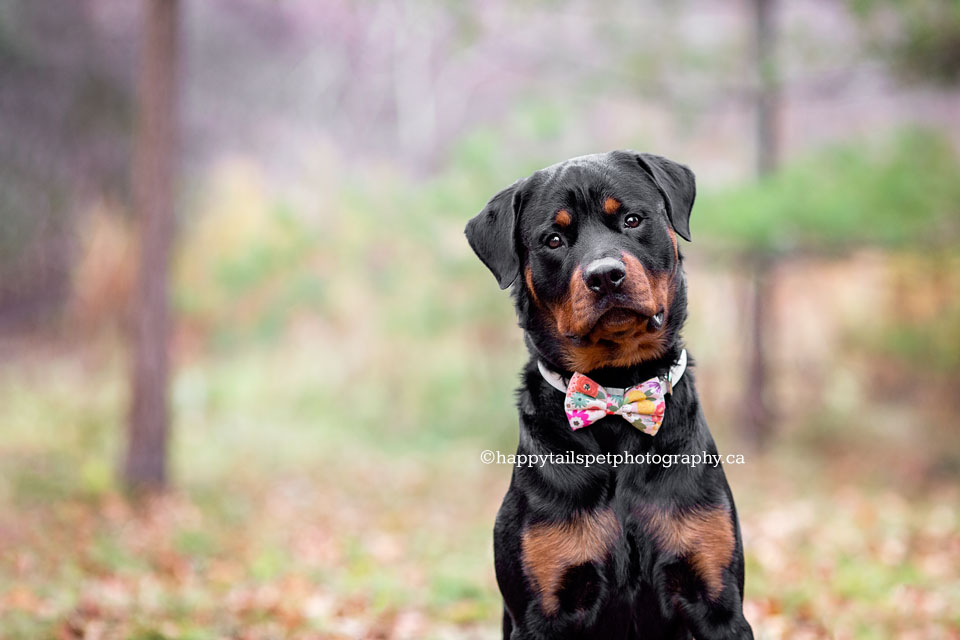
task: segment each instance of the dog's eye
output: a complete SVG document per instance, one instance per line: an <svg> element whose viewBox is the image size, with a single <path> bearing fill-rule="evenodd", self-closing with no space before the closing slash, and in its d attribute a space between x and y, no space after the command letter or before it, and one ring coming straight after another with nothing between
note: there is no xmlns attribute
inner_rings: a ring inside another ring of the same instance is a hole
<svg viewBox="0 0 960 640"><path fill-rule="evenodd" d="M625 227L631 228L635 228L639 226L640 222L640 217L635 214L630 214L624 218L624 223Z"/></svg>
<svg viewBox="0 0 960 640"><path fill-rule="evenodd" d="M562 246L563 242L561 236L556 233L548 235L545 241L546 246L552 249L556 249Z"/></svg>

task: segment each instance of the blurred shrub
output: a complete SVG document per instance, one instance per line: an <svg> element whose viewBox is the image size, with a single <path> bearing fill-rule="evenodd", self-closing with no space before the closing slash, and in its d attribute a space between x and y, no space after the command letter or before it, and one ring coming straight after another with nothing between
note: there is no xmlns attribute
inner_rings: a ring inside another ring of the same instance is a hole
<svg viewBox="0 0 960 640"><path fill-rule="evenodd" d="M946 378L956 384L960 379L960 254L956 251L910 252L893 256L890 262L894 306L883 315L880 330L862 337L860 342L875 353L896 360L896 370L916 381L928 382L936 378ZM951 391L949 400L956 403L955 393Z"/></svg>
<svg viewBox="0 0 960 640"><path fill-rule="evenodd" d="M78 236L78 253L71 276L72 282L69 314L76 327L87 333L120 323L128 310L137 272L137 243L127 218L114 206L106 202L99 202L82 220Z"/></svg>
<svg viewBox="0 0 960 640"><path fill-rule="evenodd" d="M420 435L438 443L448 436L496 432L496 438L512 438L515 416L506 403L523 351L510 302L471 253L463 236L463 225L500 187L546 163L514 154L497 133L479 130L462 141L444 170L428 180L414 180L393 168L371 167L316 187L316 211L277 205L252 167L236 164L222 167L203 188L196 208L183 226L176 278L177 300L186 328L211 346L238 346L282 335L290 325L302 353L270 368L311 373L297 384L275 374L247 370L252 378L230 393L230 403L240 403L239 396L292 410L292 422L354 425L385 441L423 445ZM704 195L694 216L694 234L721 257L753 250L786 254L795 251L840 252L863 244L921 248L952 243L957 239L958 163L948 144L929 133L909 132L886 141L839 145L802 160L762 183ZM551 123L533 110L516 124L521 140L543 135ZM390 389L389 393L370 394L370 389Z"/></svg>
<svg viewBox="0 0 960 640"><path fill-rule="evenodd" d="M920 325L915 322L892 322L880 341L878 348L915 368L929 368L928 373L947 373L960 378L960 303L955 300L951 305L930 322Z"/></svg>
<svg viewBox="0 0 960 640"><path fill-rule="evenodd" d="M129 134L134 75L126 68L134 49L136 31L123 32L112 30L124 20L98 21L90 3L74 2L65 4L27 0L6 0L0 4L0 188L0 322L28 326L55 318L69 295L75 230L88 193L123 199L129 160Z"/></svg>
<svg viewBox="0 0 960 640"><path fill-rule="evenodd" d="M177 305L188 327L210 336L219 344L232 344L241 339L274 337L280 333L294 308L300 305L318 305L322 300L323 286L319 277L306 263L315 244L314 233L288 208L271 202L253 168L233 163L219 169L201 200L195 218L185 222L175 272L175 291Z"/></svg>
<svg viewBox="0 0 960 640"><path fill-rule="evenodd" d="M759 253L778 258L785 271L791 257L843 257L862 247L882 248L887 294L848 328L838 355L857 356L863 368L865 395L878 405L917 404L927 424L943 424L955 403L953 391L938 394L934 391L954 386L960 369L960 309L957 305L960 283L954 275L960 250L960 165L950 142L932 133L912 129L885 140L853 141L829 147L787 166L762 182L702 195L692 220L694 240L705 241L716 258L740 258ZM823 322L836 323L836 307L830 308L830 293L822 292ZM840 289L840 283L811 281L808 286ZM924 402L911 402L919 388L927 389ZM856 420L868 413L856 406ZM824 420L823 410L817 410L816 423Z"/></svg>
<svg viewBox="0 0 960 640"><path fill-rule="evenodd" d="M942 85L955 85L960 82L960 2L953 0L851 0L854 12L860 17L877 52L889 61L894 69L902 76L910 80L930 82Z"/></svg>
<svg viewBox="0 0 960 640"><path fill-rule="evenodd" d="M245 421L274 424L282 420L313 427L351 424L351 438L360 430L391 446L432 444L468 433L513 434L515 415L508 401L523 351L509 299L472 255L462 233L465 224L501 186L537 166L524 165L495 134L479 132L463 142L445 170L429 180L415 180L394 168L371 166L335 181L318 177L312 196L296 208L278 205L254 167L236 163L222 167L198 188L199 197L182 224L174 283L181 330L190 344L226 350L229 374L217 380L235 380L238 386L208 385L205 375L191 392L198 422L213 405L236 407ZM295 348L276 363L267 363L255 344L283 335ZM291 415L279 416L279 406L289 408Z"/></svg>
<svg viewBox="0 0 960 640"><path fill-rule="evenodd" d="M755 184L703 196L693 220L694 233L728 249L785 253L793 251L834 252L866 245L922 248L956 243L960 234L960 165L948 141L929 132L909 131L886 141L857 141L831 147L789 166L775 175Z"/></svg>

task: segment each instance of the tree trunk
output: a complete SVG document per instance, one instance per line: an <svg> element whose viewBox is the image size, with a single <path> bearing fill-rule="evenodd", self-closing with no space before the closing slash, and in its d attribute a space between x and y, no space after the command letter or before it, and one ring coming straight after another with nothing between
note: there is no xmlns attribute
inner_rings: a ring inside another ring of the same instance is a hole
<svg viewBox="0 0 960 640"><path fill-rule="evenodd" d="M753 257L748 266L748 274L750 289L748 304L750 315L748 322L750 326L748 362L744 396L742 404L744 415L743 431L748 443L756 450L763 449L770 440L771 432L772 414L768 404L769 384L769 372L767 350L767 340L769 339L771 314L769 312L768 303L771 297L771 281L773 277L773 260L765 256Z"/></svg>
<svg viewBox="0 0 960 640"><path fill-rule="evenodd" d="M138 92L138 114L133 171L134 204L140 231L140 260L138 286L135 296L132 377L132 394L127 455L125 465L125 480L128 487L137 490L163 489L167 480L169 353L168 271L174 227L174 162L177 125L178 0L147 0Z"/></svg>
<svg viewBox="0 0 960 640"><path fill-rule="evenodd" d="M763 177L775 171L779 163L779 142L778 137L780 114L780 100L775 52L776 34L773 22L774 0L754 0L756 70L757 82L756 105L756 138L757 142L756 159L758 176Z"/></svg>
<svg viewBox="0 0 960 640"><path fill-rule="evenodd" d="M748 259L748 275L750 287L748 319L750 350L742 404L744 415L743 430L749 444L756 449L762 449L771 437L773 417L768 404L769 390L769 373L767 347L772 324L768 307L774 274L775 260L771 254L755 255ZM779 163L779 94L775 52L776 35L773 23L774 0L753 0L755 24L755 48L757 81L756 104L756 158L757 174L760 179L776 171Z"/></svg>

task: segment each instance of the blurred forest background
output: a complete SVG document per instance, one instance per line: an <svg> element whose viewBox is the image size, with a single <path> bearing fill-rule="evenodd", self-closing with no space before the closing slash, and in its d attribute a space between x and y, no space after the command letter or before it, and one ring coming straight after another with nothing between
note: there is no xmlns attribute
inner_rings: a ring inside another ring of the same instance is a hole
<svg viewBox="0 0 960 640"><path fill-rule="evenodd" d="M627 147L652 151L691 165L701 187L685 252L692 296L686 340L697 361L700 394L722 453L746 453L747 464L727 469L740 511L747 557L746 613L759 638L960 638L960 4L954 0L735 0L542 0L462 2L435 0L3 0L0 4L0 638L496 638L501 607L492 569L491 527L511 469L480 464L481 449L514 450L517 424L511 394L525 353L510 304L461 236L463 225L498 189L530 171L574 155Z"/></svg>

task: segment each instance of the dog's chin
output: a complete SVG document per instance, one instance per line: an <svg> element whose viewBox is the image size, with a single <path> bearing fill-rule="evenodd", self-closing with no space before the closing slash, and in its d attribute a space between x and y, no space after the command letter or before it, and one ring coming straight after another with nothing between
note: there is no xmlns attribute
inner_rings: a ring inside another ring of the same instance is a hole
<svg viewBox="0 0 960 640"><path fill-rule="evenodd" d="M587 332L574 340L588 343L603 340L615 341L638 336L645 333L655 336L663 332L665 312L661 309L654 313L642 311L632 307L620 306L615 306L604 311L595 319Z"/></svg>
<svg viewBox="0 0 960 640"><path fill-rule="evenodd" d="M602 314L587 334L576 338L569 336L563 349L564 355L563 361L569 370L585 373L604 368L631 366L661 357L666 347L666 329L662 326L654 330L650 325L650 316L627 309L612 309Z"/></svg>
<svg viewBox="0 0 960 640"><path fill-rule="evenodd" d="M623 336L636 333L646 322L646 318L637 312L628 308L616 307L607 311L600 316L589 332L591 336L601 338Z"/></svg>

